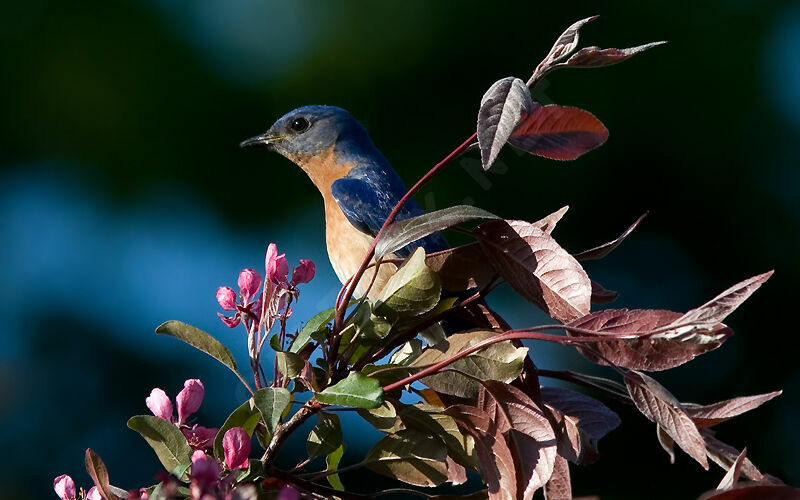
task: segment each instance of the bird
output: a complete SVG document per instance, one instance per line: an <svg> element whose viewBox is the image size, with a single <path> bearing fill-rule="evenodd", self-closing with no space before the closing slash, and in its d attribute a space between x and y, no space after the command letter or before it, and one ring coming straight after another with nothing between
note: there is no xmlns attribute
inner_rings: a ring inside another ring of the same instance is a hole
<svg viewBox="0 0 800 500"><path fill-rule="evenodd" d="M403 181L385 157L374 144L365 128L347 111L339 107L320 105L308 105L292 110L280 118L264 133L242 141L240 147L262 146L280 154L301 168L320 192L324 202L326 246L331 264L339 280L344 284L355 273L387 217L407 191ZM355 290L355 296L377 300L387 282L398 269L394 264L382 264L371 287L375 267L366 272ZM387 259L406 258L416 247L421 247L428 253L445 250L449 247L441 234L435 233L414 242L386 257ZM401 221L424 214L420 206L413 200L408 200L395 219Z"/></svg>

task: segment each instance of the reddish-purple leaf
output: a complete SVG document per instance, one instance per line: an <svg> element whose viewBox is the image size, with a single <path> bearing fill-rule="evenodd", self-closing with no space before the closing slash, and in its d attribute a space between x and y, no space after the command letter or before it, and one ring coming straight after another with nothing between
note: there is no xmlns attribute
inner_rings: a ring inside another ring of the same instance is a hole
<svg viewBox="0 0 800 500"><path fill-rule="evenodd" d="M498 273L521 295L544 310L553 318L562 322L572 321L589 313L591 294L591 283L586 273L577 261L551 237L533 224L522 221L493 221L480 225L474 232L481 246Z"/></svg>
<svg viewBox="0 0 800 500"><path fill-rule="evenodd" d="M88 473L92 479L95 485L105 499L110 500L117 500L118 498L112 491L109 479L108 469L98 454L88 447L85 454L85 466Z"/></svg>
<svg viewBox="0 0 800 500"><path fill-rule="evenodd" d="M448 455L446 458L447 470L447 481L455 485L459 485L464 483L467 481L466 468L456 462Z"/></svg>
<svg viewBox="0 0 800 500"><path fill-rule="evenodd" d="M707 455L712 461L724 469L729 470L733 465L740 454L739 450L717 439L714 435L712 430L708 429L701 429L701 434L703 437L706 445ZM740 473L752 481L763 481L767 480L767 476L763 475L749 459L745 457L742 461L740 467Z"/></svg>
<svg viewBox="0 0 800 500"><path fill-rule="evenodd" d="M561 456L556 456L554 469L550 479L546 484L544 488L544 496L545 500L572 500L571 480L570 478L569 465L566 459Z"/></svg>
<svg viewBox="0 0 800 500"><path fill-rule="evenodd" d="M574 255L575 258L580 261L593 260L599 259L605 257L627 238L638 226L647 214L648 213L643 214L617 238L593 248Z"/></svg>
<svg viewBox="0 0 800 500"><path fill-rule="evenodd" d="M746 456L746 449L745 447L739 455L738 455L733 464L717 486L717 490L727 490L733 488L736 484L739 478L741 466Z"/></svg>
<svg viewBox="0 0 800 500"><path fill-rule="evenodd" d="M702 495L699 500L771 500L796 500L800 499L800 490L786 485L761 484L757 483L745 483L728 490L723 491L713 490Z"/></svg>
<svg viewBox="0 0 800 500"><path fill-rule="evenodd" d="M523 81L514 77L506 77L496 82L487 90L482 99L477 122L477 137L480 148L482 165L484 170L488 170L520 121L530 110L532 103L529 90Z"/></svg>
<svg viewBox="0 0 800 500"><path fill-rule="evenodd" d="M558 451L561 456L577 464L588 464L594 462L599 456L597 449L597 441L620 424L620 419L615 413L598 401L581 393L565 389L553 387L541 387L542 401L555 410L554 415L561 428L558 443Z"/></svg>
<svg viewBox="0 0 800 500"><path fill-rule="evenodd" d="M669 456L671 465L675 463L674 440L668 435L666 433L660 425L656 424L657 439L664 450Z"/></svg>
<svg viewBox="0 0 800 500"><path fill-rule="evenodd" d="M548 67L572 53L577 47L579 39L579 32L582 27L589 22L595 20L599 16L594 16L577 21L566 29L559 37L556 41L546 57L541 61L528 84L532 83L540 75L546 73Z"/></svg>
<svg viewBox="0 0 800 500"><path fill-rule="evenodd" d="M618 292L606 289L601 285L593 280L591 280L591 303L598 304L604 304L609 303L615 300L618 296Z"/></svg>
<svg viewBox="0 0 800 500"><path fill-rule="evenodd" d="M683 404L685 410L698 427L709 427L756 408L768 401L782 394L782 390L774 392L751 396L739 397L707 405L697 405L689 403Z"/></svg>
<svg viewBox="0 0 800 500"><path fill-rule="evenodd" d="M765 282L774 272L770 271L737 283L698 308L692 309L673 322L677 330L671 335L676 336L683 336L694 334L699 330L713 328L720 323Z"/></svg>
<svg viewBox="0 0 800 500"><path fill-rule="evenodd" d="M609 361L615 365L637 370L658 371L669 369L687 362L699 355L717 348L733 332L728 328L721 324L716 329L690 339L670 338L669 331L640 338L619 339L613 338L593 343L586 347L577 346L577 349L588 359L596 364L607 365ZM568 326L596 331L594 335L587 333L566 333L571 336L602 336L612 334L644 334L671 324L680 317L680 313L663 310L645 310L609 309L590 314L568 323Z"/></svg>
<svg viewBox="0 0 800 500"><path fill-rule="evenodd" d="M642 373L631 370L625 373L624 379L630 395L635 405L647 418L661 426L665 433L669 435L679 447L696 460L707 470L706 447L703 439L694 423L686 413L677 399L655 380Z"/></svg>
<svg viewBox="0 0 800 500"><path fill-rule="evenodd" d="M557 105L542 106L534 102L531 111L524 116L508 139L511 145L535 155L557 160L573 160L604 143L608 137L608 130L593 114L577 108Z"/></svg>
<svg viewBox="0 0 800 500"><path fill-rule="evenodd" d="M479 244L475 242L472 243L429 254L426 258L426 265L432 270L438 274L443 288L452 291L462 291L471 288L481 288L490 282L498 274L489 263Z"/></svg>
<svg viewBox="0 0 800 500"><path fill-rule="evenodd" d="M567 211L569 208L569 206L564 206L564 207L532 224L548 234L552 234L553 230L554 230L556 225Z"/></svg>
<svg viewBox="0 0 800 500"><path fill-rule="evenodd" d="M571 56L563 65L575 68L587 68L613 65L623 61L637 54L657 46L667 43L666 41L660 41L629 48L621 49L612 48L604 49L594 46L582 48Z"/></svg>

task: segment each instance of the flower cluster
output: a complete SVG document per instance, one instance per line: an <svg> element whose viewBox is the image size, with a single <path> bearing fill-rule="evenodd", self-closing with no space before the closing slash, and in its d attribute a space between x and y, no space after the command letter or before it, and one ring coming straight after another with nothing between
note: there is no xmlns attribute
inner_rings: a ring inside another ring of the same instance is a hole
<svg viewBox="0 0 800 500"><path fill-rule="evenodd" d="M146 400L146 405L154 415L178 426L183 433L192 449L199 450L211 448L218 431L218 428L207 428L196 424L190 427L187 423L187 418L200 409L204 396L204 387L200 379L189 379L184 382L184 387L175 398L178 417L175 421L172 402L163 389L154 388Z"/></svg>

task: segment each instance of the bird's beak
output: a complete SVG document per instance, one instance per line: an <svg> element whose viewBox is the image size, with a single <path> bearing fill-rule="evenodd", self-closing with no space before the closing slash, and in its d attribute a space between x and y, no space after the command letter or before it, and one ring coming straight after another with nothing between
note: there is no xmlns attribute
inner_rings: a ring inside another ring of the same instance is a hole
<svg viewBox="0 0 800 500"><path fill-rule="evenodd" d="M266 133L256 136L252 137L241 142L240 145L241 148L255 146L265 146L269 147L276 141L282 138L282 137L268 131Z"/></svg>

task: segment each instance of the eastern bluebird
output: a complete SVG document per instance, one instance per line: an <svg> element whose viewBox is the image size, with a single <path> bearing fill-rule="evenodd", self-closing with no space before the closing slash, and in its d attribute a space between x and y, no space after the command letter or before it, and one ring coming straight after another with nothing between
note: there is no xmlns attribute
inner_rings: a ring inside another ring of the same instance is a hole
<svg viewBox="0 0 800 500"><path fill-rule="evenodd" d="M375 236L393 208L407 191L399 176L372 142L364 128L345 110L337 107L313 105L295 109L277 120L265 133L242 142L241 147L263 145L279 153L302 168L320 192L324 200L327 249L332 266L342 284L353 275L362 261ZM448 248L442 236L436 233L413 243L394 253L398 257L406 257L415 248L421 245L428 253ZM396 268L393 264L382 264L374 284L369 293L369 298L374 300ZM424 214L418 204L411 199L403 208L396 220L401 220ZM357 295L362 297L375 272L371 270L365 274L356 290Z"/></svg>

